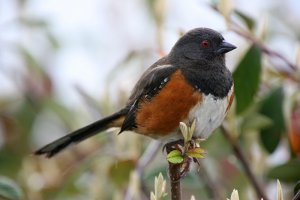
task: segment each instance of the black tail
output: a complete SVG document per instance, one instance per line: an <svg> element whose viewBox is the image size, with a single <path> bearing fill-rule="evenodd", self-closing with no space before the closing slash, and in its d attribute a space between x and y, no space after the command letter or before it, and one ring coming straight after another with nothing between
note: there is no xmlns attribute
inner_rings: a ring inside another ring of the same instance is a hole
<svg viewBox="0 0 300 200"><path fill-rule="evenodd" d="M46 157L50 158L63 150L71 144L80 142L108 128L122 125L117 123L117 120L121 120L124 115L124 111L121 111L102 119L95 122L91 124L77 130L67 135L56 140L49 144L34 152L35 155L41 155L45 154Z"/></svg>

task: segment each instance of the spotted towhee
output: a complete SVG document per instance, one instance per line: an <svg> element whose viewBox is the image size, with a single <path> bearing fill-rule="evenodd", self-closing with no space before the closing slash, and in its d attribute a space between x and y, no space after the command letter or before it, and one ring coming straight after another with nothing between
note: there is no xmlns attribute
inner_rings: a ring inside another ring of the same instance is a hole
<svg viewBox="0 0 300 200"><path fill-rule="evenodd" d="M211 29L205 28L197 28L188 32L179 39L174 46L169 54L160 59L147 69L135 86L129 99L125 107L119 111L58 139L35 152L38 155L45 154L46 157L51 157L62 151L71 144L80 142L102 131L111 127L120 127L120 133L128 130L157 139L161 139L165 141L180 139L181 135L178 132L179 122L184 122L188 123L196 119L195 137L206 138L221 124L229 109L233 100L234 95L233 88L233 80L230 72L225 65L225 54L237 47L225 41L221 34Z"/></svg>

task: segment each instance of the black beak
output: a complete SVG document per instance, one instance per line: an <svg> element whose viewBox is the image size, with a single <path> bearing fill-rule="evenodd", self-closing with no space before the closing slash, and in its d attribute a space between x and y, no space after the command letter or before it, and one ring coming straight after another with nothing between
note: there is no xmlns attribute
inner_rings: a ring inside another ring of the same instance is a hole
<svg viewBox="0 0 300 200"><path fill-rule="evenodd" d="M225 41L221 41L223 42L218 46L220 47L217 47L216 53L219 54L224 54L237 48L237 47Z"/></svg>

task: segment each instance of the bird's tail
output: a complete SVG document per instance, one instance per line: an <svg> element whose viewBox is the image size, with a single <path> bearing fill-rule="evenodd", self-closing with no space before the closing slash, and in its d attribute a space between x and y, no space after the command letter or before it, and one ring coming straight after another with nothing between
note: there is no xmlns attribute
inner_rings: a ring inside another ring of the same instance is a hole
<svg viewBox="0 0 300 200"><path fill-rule="evenodd" d="M99 120L95 122L77 130L73 132L54 141L38 150L33 153L36 155L44 155L49 158L50 158L63 150L71 144L78 143L92 136L97 134L99 132L111 127L119 127L123 124L124 119L125 114L124 113L121 109L121 111Z"/></svg>

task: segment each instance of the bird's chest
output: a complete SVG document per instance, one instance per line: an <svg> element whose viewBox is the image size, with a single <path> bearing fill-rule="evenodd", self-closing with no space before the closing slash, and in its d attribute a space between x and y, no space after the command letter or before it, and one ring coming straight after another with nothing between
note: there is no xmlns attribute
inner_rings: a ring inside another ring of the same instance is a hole
<svg viewBox="0 0 300 200"><path fill-rule="evenodd" d="M196 120L196 128L194 134L195 137L200 138L207 138L216 128L220 126L224 119L226 115L229 108L230 100L230 99L226 97L217 99L218 98L214 98L211 94L207 95L204 95L203 100L204 101L200 102L193 107L189 113L188 120L191 121Z"/></svg>

